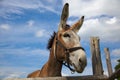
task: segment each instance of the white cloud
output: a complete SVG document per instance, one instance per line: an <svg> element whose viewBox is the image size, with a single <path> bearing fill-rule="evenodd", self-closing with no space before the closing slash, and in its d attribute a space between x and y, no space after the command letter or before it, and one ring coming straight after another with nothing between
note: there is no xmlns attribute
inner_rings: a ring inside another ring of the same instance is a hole
<svg viewBox="0 0 120 80"><path fill-rule="evenodd" d="M48 32L47 31L42 29L42 30L37 31L35 34L36 37L47 37L48 36Z"/></svg>
<svg viewBox="0 0 120 80"><path fill-rule="evenodd" d="M92 36L98 36L101 40L103 42L108 42L106 41L112 42L116 42L120 41L120 37L118 37L120 33L120 29L119 24L120 26L119 20L116 19L116 21L114 21L111 22L112 24L109 23L109 24L105 22L109 20L105 18L107 17L102 17L100 18L96 18L85 20L83 25L80 31L79 30L79 34L83 39L84 40L90 40L88 39ZM115 18L109 18L110 20Z"/></svg>
<svg viewBox="0 0 120 80"><path fill-rule="evenodd" d="M112 56L119 57L120 59L120 47L119 49L115 49L111 52Z"/></svg>
<svg viewBox="0 0 120 80"><path fill-rule="evenodd" d="M32 27L34 24L35 23L34 20L29 20L27 23L28 27Z"/></svg>
<svg viewBox="0 0 120 80"><path fill-rule="evenodd" d="M120 13L119 15L120 11L120 10L118 10L120 6L119 5L120 1L118 0L63 0L63 4L67 3L66 2L70 4L70 16L75 16L80 17L78 16L85 15L87 17L89 17L98 16L102 14L103 15L107 15L116 16L120 18Z"/></svg>
<svg viewBox="0 0 120 80"><path fill-rule="evenodd" d="M40 30L36 32L35 36L38 37L43 37L45 32L45 30Z"/></svg>
<svg viewBox="0 0 120 80"><path fill-rule="evenodd" d="M5 76L5 79L12 78L17 78L21 76L20 74L15 73L11 73L10 75L10 72L7 76L6 78ZM5 73L4 75L6 75Z"/></svg>
<svg viewBox="0 0 120 80"><path fill-rule="evenodd" d="M9 30L10 28L11 27L7 24L1 24L0 27L0 29L5 30Z"/></svg>
<svg viewBox="0 0 120 80"><path fill-rule="evenodd" d="M27 76L28 72L32 71L31 70L31 68L27 67L14 67L16 66L12 67L14 66L8 66L10 67L3 66L5 67L0 67L0 79L4 80L3 79L5 80L9 78L22 78ZM32 69L34 70L33 67Z"/></svg>
<svg viewBox="0 0 120 80"><path fill-rule="evenodd" d="M114 17L112 18L105 22L108 24L113 24L117 21L116 17Z"/></svg>
<svg viewBox="0 0 120 80"><path fill-rule="evenodd" d="M46 4L42 3L42 1L35 0L29 1L30 0L24 1L25 0L20 0L14 1L16 0L9 0L11 1L7 0L2 0L0 3L0 8L1 6L0 13L1 11L0 15L1 17L6 18L11 18L10 15L13 14L18 14L19 15L24 14L24 10L26 9L27 10L35 10L41 12L43 12L47 10L48 11L58 14L58 11L54 9L56 7L53 7L53 5L48 6L50 5L44 5Z"/></svg>
<svg viewBox="0 0 120 80"><path fill-rule="evenodd" d="M24 48L13 48L13 50L11 46L11 48L9 47L11 49L5 49L7 48L3 49L0 49L1 53L1 56L6 54L6 55L10 54L11 55L17 55L22 56L25 55L23 56L33 55L37 55L38 56L39 55L46 56L50 55L48 54L49 52L45 49L38 49Z"/></svg>

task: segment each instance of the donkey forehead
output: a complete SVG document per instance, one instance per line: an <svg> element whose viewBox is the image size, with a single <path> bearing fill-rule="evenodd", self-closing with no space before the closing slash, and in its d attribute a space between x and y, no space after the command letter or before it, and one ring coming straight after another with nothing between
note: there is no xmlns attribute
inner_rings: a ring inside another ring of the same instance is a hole
<svg viewBox="0 0 120 80"><path fill-rule="evenodd" d="M64 42L69 43L73 43L71 42L78 43L80 39L80 38L78 34L72 30L68 30L61 33L61 38L62 38ZM69 35L69 37L64 37L64 35Z"/></svg>
<svg viewBox="0 0 120 80"><path fill-rule="evenodd" d="M71 29L71 26L70 28L64 31L63 30L63 34L68 33L69 35L78 36L78 35L75 31Z"/></svg>
<svg viewBox="0 0 120 80"><path fill-rule="evenodd" d="M64 34L68 34L72 36L73 37L78 37L78 34L72 30L68 30L64 32Z"/></svg>
<svg viewBox="0 0 120 80"><path fill-rule="evenodd" d="M71 35L69 36L74 39L76 39L73 37L78 37L79 39L79 35L73 30L69 27L70 28L65 28L61 31L58 31L58 34L61 36L65 34Z"/></svg>

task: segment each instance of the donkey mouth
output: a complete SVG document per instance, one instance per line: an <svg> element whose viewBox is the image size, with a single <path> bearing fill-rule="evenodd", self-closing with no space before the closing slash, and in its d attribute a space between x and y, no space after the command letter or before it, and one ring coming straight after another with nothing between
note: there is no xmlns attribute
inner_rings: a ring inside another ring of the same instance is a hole
<svg viewBox="0 0 120 80"><path fill-rule="evenodd" d="M76 66L73 62L72 66L73 65L76 72L81 73L83 72L84 68L84 67L80 65L77 67Z"/></svg>

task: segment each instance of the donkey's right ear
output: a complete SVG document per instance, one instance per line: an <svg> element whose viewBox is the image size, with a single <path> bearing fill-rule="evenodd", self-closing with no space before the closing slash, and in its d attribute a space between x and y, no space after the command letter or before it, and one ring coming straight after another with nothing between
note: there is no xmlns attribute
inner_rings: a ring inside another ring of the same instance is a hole
<svg viewBox="0 0 120 80"><path fill-rule="evenodd" d="M63 8L61 16L61 18L58 30L59 31L63 30L65 28L67 19L69 15L69 5L70 4L66 3Z"/></svg>

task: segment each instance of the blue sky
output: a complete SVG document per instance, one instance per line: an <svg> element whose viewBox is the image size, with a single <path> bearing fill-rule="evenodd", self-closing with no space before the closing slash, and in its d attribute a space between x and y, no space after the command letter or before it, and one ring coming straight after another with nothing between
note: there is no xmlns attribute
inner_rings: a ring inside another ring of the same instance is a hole
<svg viewBox="0 0 120 80"><path fill-rule="evenodd" d="M79 34L81 38L81 42L82 46L86 49L87 55L88 64L85 70L82 74L76 74L78 73L73 74L65 67L63 67L62 73L64 76L69 75L75 76L76 75L91 75L92 73L91 61L90 44L90 37L93 36L98 36L100 39L101 56L104 69L104 74L107 74L107 71L105 59L105 55L103 50L105 47L109 47L110 51L112 65L113 69L114 67L117 63L116 59L120 59L120 36L119 38L120 32L120 12L119 8L120 0L0 0L0 78L4 79L7 78L17 77L18 78L22 78L26 77L27 74L33 71L41 68L48 59L49 55L49 51L46 48L46 47L48 40L54 31L57 31L59 22L60 20L61 11L63 6L66 2L69 3L69 18L67 22L67 23L71 25L72 24L76 21L82 16L84 15L85 16L85 20L83 25L81 29L78 34Z"/></svg>

